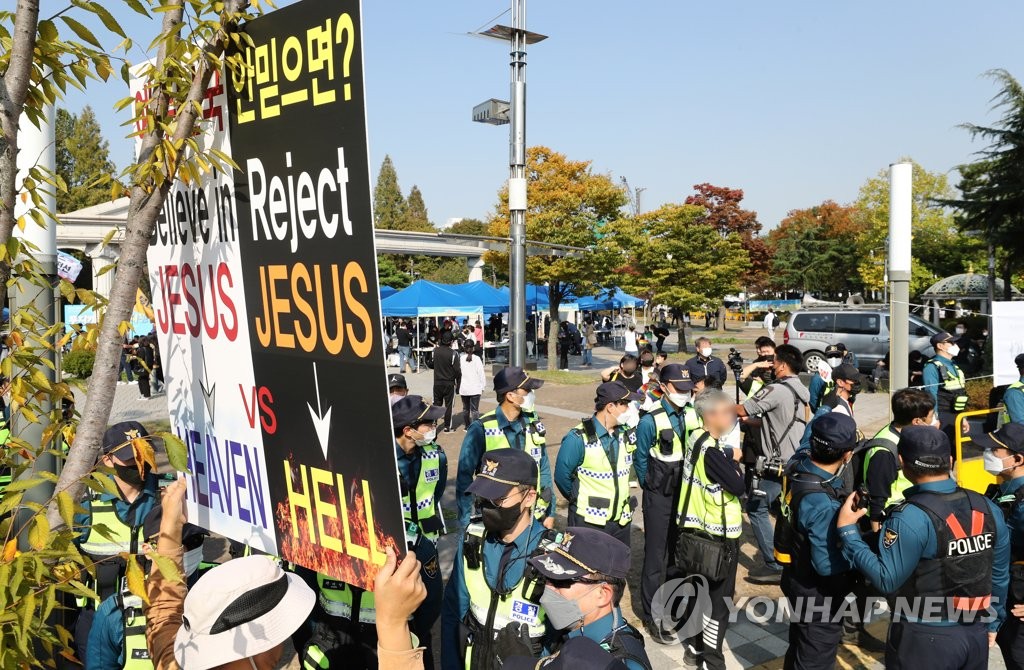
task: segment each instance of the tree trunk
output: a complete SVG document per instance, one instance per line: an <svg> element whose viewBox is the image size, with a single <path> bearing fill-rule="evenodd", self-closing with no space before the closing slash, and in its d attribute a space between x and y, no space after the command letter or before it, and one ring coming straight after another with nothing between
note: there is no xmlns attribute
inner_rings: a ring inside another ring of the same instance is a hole
<svg viewBox="0 0 1024 670"><path fill-rule="evenodd" d="M559 370L559 360L557 350L559 326L559 320L560 296L555 295L554 292L549 290L549 313L550 323L547 334L548 363L547 370Z"/></svg>
<svg viewBox="0 0 1024 670"><path fill-rule="evenodd" d="M728 329L726 325L727 310L724 304L718 308L717 315L717 331L727 331Z"/></svg>
<svg viewBox="0 0 1024 670"><path fill-rule="evenodd" d="M130 319L136 297L136 291L146 264L146 255L157 217L173 183L178 161L168 172L168 177L156 188L149 190L141 186L132 187L126 229L111 295L102 321L93 370L87 389L87 400L75 438L56 486L56 491L68 490L73 499L78 500L83 492L83 479L95 466L102 436L105 431L114 399L123 338L119 331L119 324ZM173 140L182 140L192 136L196 120L195 110L199 108L213 72L206 59L201 59L184 104L177 106ZM150 160L156 148L164 139L158 122L144 138L139 160L140 165ZM174 10L163 13L162 34L181 28L183 6L179 3ZM161 89L155 91L150 103L157 112L156 119L163 119L169 106L166 92ZM220 57L226 41L223 29L205 50L208 54ZM52 528L63 526L55 501L48 511L48 519ZM239 6L248 0L233 0L225 10L227 16L240 11ZM157 56L157 69L163 68L167 48L162 43Z"/></svg>
<svg viewBox="0 0 1024 670"><path fill-rule="evenodd" d="M0 161L0 245L5 245L12 235L15 223L14 210L17 192L16 187L18 140L18 128L21 114L24 107L31 78L39 15L39 0L18 0L14 23L14 33L7 70L0 81ZM7 286L11 271L10 256L0 262L0 306L7 304Z"/></svg>

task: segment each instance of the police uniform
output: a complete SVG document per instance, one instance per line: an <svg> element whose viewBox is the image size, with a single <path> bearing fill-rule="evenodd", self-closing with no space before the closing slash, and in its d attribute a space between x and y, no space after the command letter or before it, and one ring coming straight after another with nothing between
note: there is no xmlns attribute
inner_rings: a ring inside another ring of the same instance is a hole
<svg viewBox="0 0 1024 670"><path fill-rule="evenodd" d="M443 589L436 543L445 528L440 506L447 480L447 459L442 449L434 442L415 447L407 453L397 441L395 446L407 539L410 549L421 563L421 577L427 590L426 598L411 618L410 629L425 648L424 668L433 668L433 656L431 652L432 628L440 613ZM313 635L305 647L302 660L304 670L326 670L330 668L376 668L376 611L374 593L318 573L311 580L309 572L299 571L318 594L318 603L313 612ZM393 424L397 432L408 426L431 424L444 417L445 408L430 405L421 396L411 395L398 399L392 406Z"/></svg>
<svg viewBox="0 0 1024 670"><path fill-rule="evenodd" d="M554 598L565 599L552 584L583 581L591 583L598 574L615 588L624 586L630 567L630 553L627 544L609 538L602 530L589 527L569 526L547 552L528 560L546 582L545 603ZM590 613L584 612L584 620L568 622L573 628L562 631L555 643L556 648L564 649L573 639L586 638L598 643L605 654L595 654L585 668L604 667L617 658L630 670L651 670L651 664L645 651L643 637L637 629L625 621L617 603L613 603L610 610L590 622L585 622Z"/></svg>
<svg viewBox="0 0 1024 670"><path fill-rule="evenodd" d="M600 529L618 539L628 547L630 543L631 521L636 500L631 497L629 480L637 442L636 431L623 425L613 427L609 432L595 415L583 420L563 438L555 465L555 481L560 493L569 500L568 526L587 526ZM644 396L630 391L619 382L609 382L598 386L596 402L599 411L611 402L639 402Z"/></svg>
<svg viewBox="0 0 1024 670"><path fill-rule="evenodd" d="M1007 480L1000 476L1000 483L992 485L988 494L1002 510L1010 538L1010 577L1006 609L1008 613L1017 605L1024 603L1024 475ZM1024 666L1024 622L1009 614L999 630L997 639L1007 670L1021 670ZM1015 454L1024 454L1024 425L1008 424L1000 428L997 432L973 438L972 442L985 449L1003 448Z"/></svg>
<svg viewBox="0 0 1024 670"><path fill-rule="evenodd" d="M949 437L951 448L955 445L956 427L956 415L966 410L968 401L965 377L961 368L952 360L938 353L924 365L923 382L925 390L932 394L936 401L935 412L940 424L939 428ZM956 341L954 336L944 331L932 336L930 340L933 347L941 343Z"/></svg>
<svg viewBox="0 0 1024 670"><path fill-rule="evenodd" d="M724 579L708 579L707 586L712 608L702 613L703 626L696 636L683 642L703 659L703 668L710 670L723 670L726 666L722 650L731 611L726 603L732 603L739 552L739 539L742 529L742 509L741 498L745 491L745 480L737 462L732 458L731 449L739 447L727 446L725 436L715 439L702 427L691 432L684 466L676 520L680 530L677 548L678 553L690 532L713 537L724 543L726 548L726 561Z"/></svg>
<svg viewBox="0 0 1024 670"><path fill-rule="evenodd" d="M839 528L844 556L882 592L898 596L889 630L885 667L896 670L923 668L986 668L988 659L987 632L997 632L1004 618L1010 553L1009 534L997 505L980 494L959 488L953 479L919 483L905 490L905 501L894 509L882 525L877 555L862 538L855 523ZM902 460L941 475L948 472L949 440L940 430L927 426L908 426L902 430L897 449ZM987 610L993 608L996 618L986 625ZM930 456L943 463L938 467L923 459Z"/></svg>
<svg viewBox="0 0 1024 670"><path fill-rule="evenodd" d="M634 468L643 491L644 561L641 583L641 598L645 621L649 628L652 617L651 605L656 592L665 583L670 551L675 545L675 521L685 448L690 432L699 427L700 422L691 404L678 408L665 396L657 407L642 417L637 428L637 449L634 455ZM680 364L669 364L660 369L659 378L662 383L671 385L678 393L690 393L694 388L688 371ZM673 643L676 639L669 634L655 640L666 644Z"/></svg>
<svg viewBox="0 0 1024 670"><path fill-rule="evenodd" d="M868 518L872 521L881 523L885 510L901 503L904 499L904 493L911 485L899 465L897 449L900 433L895 424L890 423L877 432L873 438L864 446L862 471L860 476L870 495Z"/></svg>
<svg viewBox="0 0 1024 670"><path fill-rule="evenodd" d="M1015 358L1015 364L1021 376L1018 380L1008 385L1004 393L1002 402L1004 407L1000 419L1000 424L1013 423L1024 424L1024 354L1018 354Z"/></svg>
<svg viewBox="0 0 1024 670"><path fill-rule="evenodd" d="M810 451L803 451L790 466L784 479L780 518L776 527L775 556L783 566L781 585L783 593L789 601L792 613L789 631L789 645L783 666L788 670L830 669L834 667L838 648L843 636L843 622L837 614L854 585L852 565L839 551L836 518L844 492L842 475L824 469L813 461L820 454L828 454L830 460L837 454L852 451L856 444L856 425L850 416L830 412L813 423Z"/></svg>
<svg viewBox="0 0 1024 670"><path fill-rule="evenodd" d="M99 596L99 600L81 599L78 604L81 609L75 627L75 643L79 658L89 659L89 635L99 607L113 597L125 614L123 621L131 626L120 631L128 651L124 666L137 670L152 668L145 642L145 620L141 615L141 604L128 592L125 582L127 562L119 556L125 553L142 557L145 540L145 523L155 504L159 478L154 473L146 473L138 496L131 502L109 493L94 493L81 504L85 511L74 516L74 526L82 532L75 541L80 551L96 565L96 580L90 580L90 585ZM135 457L130 440L149 436L140 422L130 421L113 425L104 433L102 454L114 456L124 463L134 463ZM108 533L102 534L95 529L104 525Z"/></svg>
<svg viewBox="0 0 1024 670"><path fill-rule="evenodd" d="M621 661L613 657L598 643L587 637L579 636L569 640L556 652L539 660L533 657L523 656L516 656L509 659L503 664L503 670L579 670L583 668L590 670L627 670L627 666Z"/></svg>
<svg viewBox="0 0 1024 670"><path fill-rule="evenodd" d="M465 530L455 556L451 574L445 587L441 618L442 669L449 670L468 668L483 670L499 667L494 652L495 639L501 631L511 625L524 627L533 655L539 655L549 634L549 627L540 600L544 585L533 568L528 566L527 559L540 551L542 541L549 533L535 517L524 530L506 543L498 533L487 531L484 523L474 520ZM508 497L518 486L535 485L538 474L537 463L523 451L515 449L497 449L486 453L479 473L466 492L493 501Z"/></svg>
<svg viewBox="0 0 1024 670"><path fill-rule="evenodd" d="M539 467L537 519L553 516L555 507L551 470L546 447L546 429L535 412L522 411L519 417L510 421L499 406L495 409L482 415L469 426L460 451L456 484L456 496L460 526L465 527L469 522L472 511L473 497L466 492L479 468L484 453L499 449L510 448L526 451ZM494 389L497 394L503 394L519 389L534 391L542 387L545 381L529 377L522 368L509 366L499 371L494 377Z"/></svg>

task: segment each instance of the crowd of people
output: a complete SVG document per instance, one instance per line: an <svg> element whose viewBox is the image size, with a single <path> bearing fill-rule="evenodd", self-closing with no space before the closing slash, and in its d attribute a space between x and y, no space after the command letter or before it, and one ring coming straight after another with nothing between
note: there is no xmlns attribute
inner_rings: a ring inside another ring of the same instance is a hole
<svg viewBox="0 0 1024 670"><path fill-rule="evenodd" d="M652 668L644 643L683 645L687 667L726 668L723 644L733 610L744 512L758 548L749 581L780 585L791 612L786 668L833 668L840 643L884 653L887 668L987 668L988 647L998 642L1010 669L1024 664L1024 569L1024 354L1016 359L1021 379L1007 390L1001 427L973 440L984 447L985 469L1000 480L987 496L959 488L950 475L954 458L949 432L966 403L965 377L956 364L955 336L942 332L932 339L937 355L923 367L924 386L892 393L892 422L867 439L858 434L856 404L864 379L843 347L830 348L827 368L813 373L810 389L799 378L803 359L794 347L759 337L753 362L721 361L708 337L696 340L697 355L679 364L647 345L601 373L592 412L564 435L553 458L536 400L545 383L518 367L503 367L486 383L474 340L441 336L433 364L451 366L435 379L433 402L410 393L403 373L389 375L394 441L409 545L402 560L391 552L371 591L231 545L229 564L203 562L205 532L186 520L181 480L159 492L157 475L136 463L131 441L148 433L139 422L118 423L105 434L101 462L113 472L117 493L94 493L77 517L79 549L95 562L94 600L80 603L74 643L87 668L273 669L290 640L304 668L433 668L437 651L443 670L535 667L544 658L574 659L583 667ZM452 427L452 397L462 395L465 433L455 466L456 527L447 528L441 504L449 478L449 462L436 434ZM125 590L126 554L144 555L151 546L165 559L149 566L148 604ZM677 579L704 585L704 609L682 611L663 600L665 584ZM864 628L872 599L882 599L893 615L885 642ZM639 625L630 624L620 608L628 576L639 567ZM458 532L450 574L442 576L437 542L444 532ZM497 407L480 415L479 399L489 384ZM738 387L736 398L722 390L732 368ZM557 498L566 501L567 521L556 523ZM637 541L632 522L642 507L643 533ZM942 605L921 610L914 603L923 599ZM172 564L184 578L162 574ZM700 626L683 625L694 615Z"/></svg>

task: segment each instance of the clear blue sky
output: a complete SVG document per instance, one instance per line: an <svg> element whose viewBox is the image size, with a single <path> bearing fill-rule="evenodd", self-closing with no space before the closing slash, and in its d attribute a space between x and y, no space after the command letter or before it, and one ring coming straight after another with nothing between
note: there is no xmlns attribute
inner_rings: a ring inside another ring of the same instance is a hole
<svg viewBox="0 0 1024 670"><path fill-rule="evenodd" d="M901 156L910 156L932 171L946 171L969 159L977 147L956 124L987 121L994 85L980 74L999 66L1024 79L1023 3L1001 0L980 8L952 0L745 2L531 0L527 28L552 36L529 50L527 143L547 145L577 159L592 159L596 169L644 188L643 209L682 200L696 183L709 182L745 190L747 207L757 210L766 228L774 227L787 211L831 199L849 203L865 180ZM508 97L508 49L503 43L465 36L509 7L503 0L390 1L364 1L364 34L371 158L375 175L385 154L393 158L403 190L419 185L435 224L453 217L485 217L494 206L496 192L507 176L508 128L471 123L471 107L484 99ZM111 105L126 92L116 82L71 95L65 105L75 112L88 102L96 110L119 167L131 159L131 146ZM131 34L144 44L159 28L128 10L117 11Z"/></svg>

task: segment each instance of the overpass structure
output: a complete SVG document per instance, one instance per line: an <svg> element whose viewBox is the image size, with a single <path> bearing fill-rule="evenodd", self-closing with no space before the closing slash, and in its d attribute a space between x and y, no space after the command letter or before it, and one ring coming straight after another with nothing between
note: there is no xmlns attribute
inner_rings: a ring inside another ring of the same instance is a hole
<svg viewBox="0 0 1024 670"><path fill-rule="evenodd" d="M74 250L84 253L92 263L92 289L105 296L109 296L115 272L99 273L102 268L117 260L123 239L130 198L123 198L64 214L58 215L57 248L66 251ZM508 240L500 237L478 237L458 235L385 230L374 230L377 253L401 255L417 255L465 258L469 272L469 281L483 280L483 255L488 251L507 251ZM563 249L545 247L543 253L550 255L564 253ZM106 247L102 243L112 229L117 230Z"/></svg>

